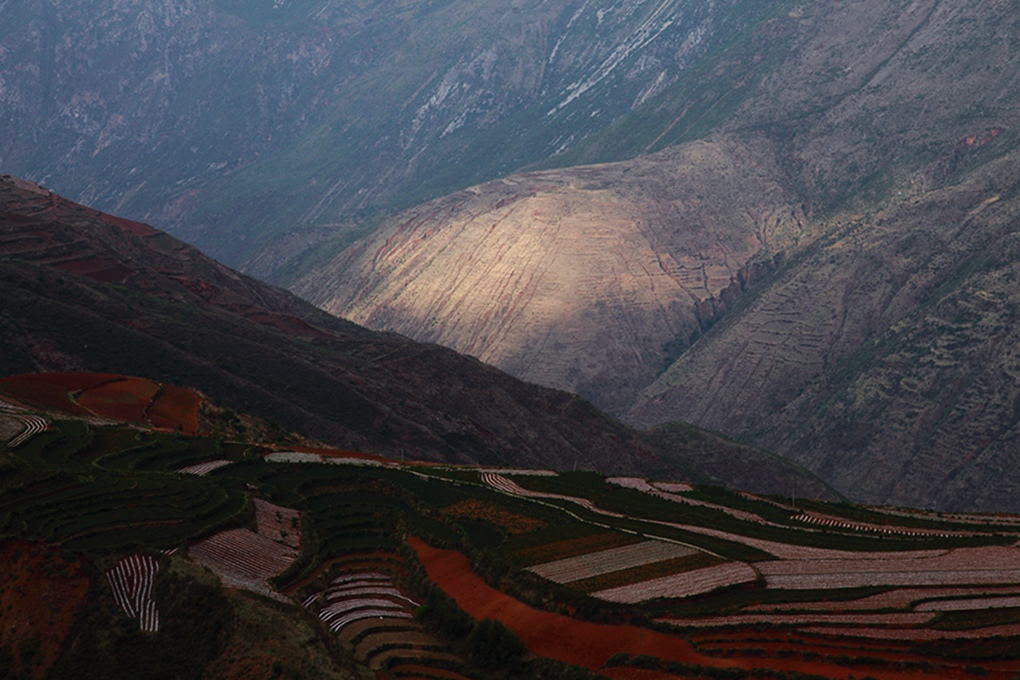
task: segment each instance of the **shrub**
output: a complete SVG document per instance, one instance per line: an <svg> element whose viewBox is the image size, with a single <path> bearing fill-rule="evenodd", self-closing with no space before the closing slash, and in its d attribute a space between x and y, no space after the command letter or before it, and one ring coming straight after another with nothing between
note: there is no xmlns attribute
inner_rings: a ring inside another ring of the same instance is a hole
<svg viewBox="0 0 1020 680"><path fill-rule="evenodd" d="M485 619L475 625L468 635L466 640L467 652L473 664L483 668L512 668L517 665L525 651L525 647L517 635L500 622L492 619Z"/></svg>

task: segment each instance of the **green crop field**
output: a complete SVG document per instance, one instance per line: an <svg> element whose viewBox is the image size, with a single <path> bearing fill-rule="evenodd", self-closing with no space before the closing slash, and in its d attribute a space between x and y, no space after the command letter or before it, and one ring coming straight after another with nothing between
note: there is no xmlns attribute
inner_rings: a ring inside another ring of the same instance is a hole
<svg viewBox="0 0 1020 680"><path fill-rule="evenodd" d="M285 531L300 530L300 551L270 583L309 595L307 584L346 565L368 565L382 559L412 580L424 578L407 543L408 536L470 556L472 568L503 593L532 607L606 623L629 622L705 638L704 653L719 649L750 650L777 630L800 656L840 666L842 658L858 658L835 646L818 654L815 627L830 625L834 635L867 621L905 621L897 632L913 635L1008 633L1020 620L1010 598L1020 591L1011 559L1019 533L1009 533L1009 517L980 533L975 522L849 505L757 498L712 486L677 487L669 496L639 479L609 480L593 472L564 472L551 476L481 473L476 469L322 462L270 462L259 456L260 446L65 419L15 449L0 451L0 537L52 543L108 564L126 554L190 546L227 528L256 528L255 497L282 507L259 520L274 522L297 510ZM221 543L240 562L258 559L238 537ZM174 472L184 466L219 460L230 462L203 476ZM825 527L796 518L803 511L847 520L844 526ZM960 599L998 598L998 608L974 609ZM908 535L913 529L963 530L970 535ZM871 647L856 656L883 655L888 647ZM879 534L866 524L879 524L901 533Z"/></svg>

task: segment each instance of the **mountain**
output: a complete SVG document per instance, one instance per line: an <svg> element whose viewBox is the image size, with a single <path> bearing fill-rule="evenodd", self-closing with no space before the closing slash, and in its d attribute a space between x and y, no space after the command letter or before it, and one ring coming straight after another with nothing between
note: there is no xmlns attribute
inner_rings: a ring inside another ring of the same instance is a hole
<svg viewBox="0 0 1020 680"><path fill-rule="evenodd" d="M767 141L750 146L721 140L696 143L627 162L516 175L436 200L406 212L292 286L293 291L326 310L367 326L386 329L453 347L528 380L583 394L610 411L623 412L655 377L732 303L743 289L777 266L784 254L811 238L809 221L791 193L775 179L781 174Z"/></svg>
<svg viewBox="0 0 1020 680"><path fill-rule="evenodd" d="M971 172L964 182L891 204L840 229L818 243L775 282L719 325L645 390L629 415L634 423L653 423L665 418L680 418L743 436L792 457L840 489L854 489L855 498L928 507L1017 508L1015 469L1019 394L1016 383L1018 345L1017 252L1020 174L1016 170L1020 155L1011 154Z"/></svg>
<svg viewBox="0 0 1020 680"><path fill-rule="evenodd" d="M6 176L0 180L0 278L6 303L0 321L0 372L79 371L136 375L160 382L194 387L224 406L274 421L284 428L337 445L399 458L650 473L706 480L725 479L733 455L758 472L758 491L800 489L802 494L833 497L832 492L807 473L759 449L729 443L707 432L681 443L644 435L605 415L575 395L531 385L444 347L416 343L397 335L373 332L332 316L280 289L258 282L213 261L195 249L147 225L112 216L66 200L32 183ZM685 461L688 449L714 451L694 465Z"/></svg>
<svg viewBox="0 0 1020 680"><path fill-rule="evenodd" d="M301 229L289 247L299 250L342 231L341 241L373 224L374 214L490 179L558 153L611 124L676 81L682 73L786 7L745 0L600 1L584 0L408 0L403 2L184 0L51 0L44 3L0 3L0 103L4 112L0 165L6 172L32 179L88 205L159 225L230 265L239 265L279 237Z"/></svg>
<svg viewBox="0 0 1020 680"><path fill-rule="evenodd" d="M577 391L597 405L642 426L683 419L774 450L808 467L847 496L864 501L945 508L1016 509L1015 436L1010 280L1020 94L1016 83L1018 19L1010 2L861 1L853 3L793 3L718 50L615 123L532 169L410 208L331 259L319 252L291 270L301 275L292 289L336 314L470 352L529 380Z"/></svg>

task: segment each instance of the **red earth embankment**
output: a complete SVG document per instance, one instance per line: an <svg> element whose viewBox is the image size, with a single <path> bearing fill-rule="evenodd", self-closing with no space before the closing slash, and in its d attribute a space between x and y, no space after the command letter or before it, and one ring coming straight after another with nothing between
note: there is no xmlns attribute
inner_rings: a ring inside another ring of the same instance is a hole
<svg viewBox="0 0 1020 680"><path fill-rule="evenodd" d="M739 667L747 670L762 668L816 674L824 677L846 679L849 673L878 676L889 680L926 680L932 677L930 670L894 669L883 666L877 674L874 666L855 667L853 661L846 667L830 663L793 658L719 658L698 653L685 639L634 626L594 624L534 609L492 588L474 573L466 556L458 552L435 548L414 537L409 537L408 543L416 552L430 580L456 601L463 610L477 620L496 619L515 632L531 653L602 672L603 665L615 654L648 655L669 661L719 668ZM631 669L605 669L607 676L621 679L671 677L667 674L638 672ZM970 677L962 666L950 662L945 665L938 664L936 671L945 679ZM870 656L884 657L881 651L866 643L860 650ZM995 669L987 677L1003 678L1012 676ZM763 633L749 628L743 633L759 638ZM738 629L730 632L730 636L740 636ZM924 661L918 657L911 657L909 661ZM810 647L808 641L796 647ZM846 656L857 656L848 651Z"/></svg>
<svg viewBox="0 0 1020 680"><path fill-rule="evenodd" d="M0 670L13 670L15 677L20 669L31 673L32 678L43 678L57 660L60 650L71 633L75 618L85 604L90 580L77 563L69 561L56 549L40 544L16 540L0 541L0 573L3 577L0 590L0 648L11 650L16 668Z"/></svg>
<svg viewBox="0 0 1020 680"><path fill-rule="evenodd" d="M597 670L616 653L645 654L672 661L720 667L739 666L739 663L699 655L684 639L633 626L594 624L534 609L490 587L472 571L468 560L462 553L434 548L411 536L408 542L417 553L431 580L455 600L462 609L478 620L487 618L499 620L517 634L532 653Z"/></svg>

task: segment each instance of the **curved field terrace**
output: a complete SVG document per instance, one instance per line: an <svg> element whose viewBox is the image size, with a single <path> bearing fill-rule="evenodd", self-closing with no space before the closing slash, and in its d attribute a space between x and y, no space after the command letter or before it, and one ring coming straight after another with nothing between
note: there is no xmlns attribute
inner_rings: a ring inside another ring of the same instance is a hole
<svg viewBox="0 0 1020 680"><path fill-rule="evenodd" d="M377 672L389 665L409 664L418 669L418 674L426 674L463 663L462 659L451 654L446 644L425 630L413 615L421 604L405 594L397 584L397 574L376 556L364 556L368 561L360 561L356 555L335 562L303 588L303 605L320 620L329 631L351 648L355 659ZM389 559L400 560L395 554Z"/></svg>
<svg viewBox="0 0 1020 680"><path fill-rule="evenodd" d="M645 655L662 661L713 669L739 669L747 671L758 668L814 673L827 678L847 678L847 669L835 663L787 658L726 658L699 653L685 639L634 626L596 624L534 609L492 588L473 572L466 557L458 552L435 548L412 536L408 542L418 555L430 578L476 620L490 618L498 620L516 633L532 653L616 676L615 672L605 667L610 658L622 654L634 656ZM893 680L919 680L932 677L922 672L897 670L883 672L881 677ZM945 678L962 678L966 675L952 671ZM655 677L678 677L671 673Z"/></svg>
<svg viewBox="0 0 1020 680"><path fill-rule="evenodd" d="M201 398L193 391L141 378L114 374L92 373L45 373L13 376L0 379L0 392L42 408L81 417L96 416L101 418L135 423L166 430L175 429L187 434L195 434L199 431L198 414Z"/></svg>

